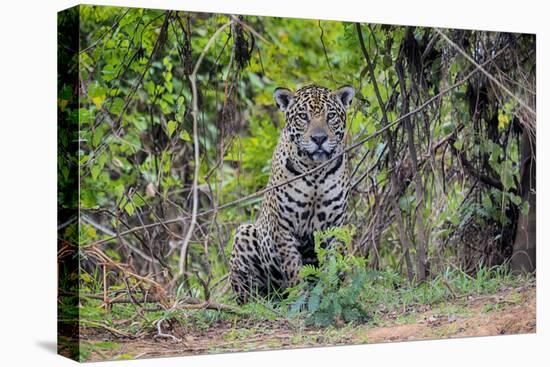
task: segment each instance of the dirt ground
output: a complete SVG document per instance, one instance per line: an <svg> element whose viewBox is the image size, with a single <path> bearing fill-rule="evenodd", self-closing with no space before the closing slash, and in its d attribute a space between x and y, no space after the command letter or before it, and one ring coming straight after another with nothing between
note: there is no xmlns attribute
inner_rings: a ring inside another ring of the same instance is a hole
<svg viewBox="0 0 550 367"><path fill-rule="evenodd" d="M288 348L298 348L318 346L341 345L449 338L526 333L536 333L536 296L534 284L518 288L510 288L489 296L469 297L438 305L418 307L410 310L405 309L402 313L390 313L375 322L369 322L365 324L323 329L296 327L285 321L257 324L242 325L229 323L218 324L206 331L184 332L180 330L173 330L174 334L180 336L180 341L168 339L155 340L152 336L136 340L114 340L112 336L100 335L84 329L82 345L90 350L87 361L96 361L110 359L127 359L148 358L162 356L185 355ZM102 348L106 339L111 341L108 348Z"/></svg>

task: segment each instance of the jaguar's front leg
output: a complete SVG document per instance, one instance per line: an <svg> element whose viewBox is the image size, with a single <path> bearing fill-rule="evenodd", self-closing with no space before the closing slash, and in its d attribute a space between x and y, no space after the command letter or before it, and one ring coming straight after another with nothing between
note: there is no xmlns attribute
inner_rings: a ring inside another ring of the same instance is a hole
<svg viewBox="0 0 550 367"><path fill-rule="evenodd" d="M303 263L302 256L298 250L299 243L294 236L288 233L285 233L280 236L278 243L279 254L281 261L281 266L286 282L286 287L294 287L299 281L299 272Z"/></svg>
<svg viewBox="0 0 550 367"><path fill-rule="evenodd" d="M262 252L260 246L261 240L259 237L257 229L254 225L248 224L239 226L234 239L233 249L231 254L229 279L232 287L237 296L237 301L241 304L248 301L249 298L259 293L264 295L266 291L266 270L262 264Z"/></svg>

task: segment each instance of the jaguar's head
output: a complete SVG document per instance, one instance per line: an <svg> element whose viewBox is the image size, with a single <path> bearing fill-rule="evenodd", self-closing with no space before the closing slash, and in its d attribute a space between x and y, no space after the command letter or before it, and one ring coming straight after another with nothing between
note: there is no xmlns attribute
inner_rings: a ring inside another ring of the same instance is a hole
<svg viewBox="0 0 550 367"><path fill-rule="evenodd" d="M332 91L326 88L313 85L305 87L293 92L285 88L277 88L274 92L274 98L280 110L284 112L286 120L285 129L289 136L291 141L296 147L299 155L304 155L314 162L322 162L329 159L344 146L344 137L346 125L346 112L351 103L355 93L354 89L348 85Z"/></svg>

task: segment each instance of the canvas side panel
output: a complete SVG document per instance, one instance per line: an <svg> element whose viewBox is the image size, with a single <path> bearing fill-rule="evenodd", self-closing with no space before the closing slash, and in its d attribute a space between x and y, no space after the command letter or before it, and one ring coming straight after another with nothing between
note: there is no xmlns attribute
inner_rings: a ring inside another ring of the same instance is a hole
<svg viewBox="0 0 550 367"><path fill-rule="evenodd" d="M78 258L79 224L78 205L79 201L78 148L79 122L78 68L79 56L79 7L77 6L58 13L58 73L57 77L58 89L58 127L57 131L58 147L57 177L58 181L58 250L57 254L58 268L58 353L72 359L78 360L80 355L79 340L79 316L78 301L79 263Z"/></svg>

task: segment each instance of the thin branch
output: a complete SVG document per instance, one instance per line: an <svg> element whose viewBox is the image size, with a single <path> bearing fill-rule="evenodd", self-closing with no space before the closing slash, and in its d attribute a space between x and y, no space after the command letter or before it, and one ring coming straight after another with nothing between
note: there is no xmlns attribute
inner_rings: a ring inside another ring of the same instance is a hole
<svg viewBox="0 0 550 367"><path fill-rule="evenodd" d="M160 338L164 338L171 339L177 342L181 342L182 340L170 334L167 334L162 331L162 324L166 319L164 316L157 321L157 333L154 337L154 339Z"/></svg>
<svg viewBox="0 0 550 367"><path fill-rule="evenodd" d="M254 35L264 42L265 43L271 45L272 43L260 34L252 27L234 15L231 15L231 19L235 22L239 23L240 25L248 30Z"/></svg>
<svg viewBox="0 0 550 367"><path fill-rule="evenodd" d="M370 76L373 83L373 88L380 108L382 112L382 122L385 127L388 123L388 119L387 115L386 106L382 98L376 81L376 77L374 71L374 67L369 55L367 51L365 46L363 37L360 23L356 23L356 30L358 35L360 48L366 61ZM392 149L390 145L390 151Z"/></svg>
<svg viewBox="0 0 550 367"><path fill-rule="evenodd" d="M189 227L181 245L179 262L178 265L179 271L173 282L186 273L186 262L188 245L197 222L198 204L198 180L200 172L200 156L198 130L198 94L196 82L198 71L206 54L217 38L225 29L233 23L233 21L229 21L216 30L204 48L196 63L192 73L189 78L192 90L192 109L191 113L193 121L194 160L194 174L192 188L192 208L191 221Z"/></svg>
<svg viewBox="0 0 550 367"><path fill-rule="evenodd" d="M310 175L322 169L349 152L361 146L367 142L375 138L401 123L408 117L414 115L441 98L443 96L465 83L474 75L479 72L479 69L474 69L463 78L461 79L427 100L415 109L402 116L370 135L352 144L341 153L336 155L318 166L297 176L289 179L276 185L268 186L263 189L239 199L233 201L214 208L197 213L197 217L205 216L243 203L244 202L260 197L266 193L280 187L285 186L295 181ZM182 217L176 217L160 222L151 223L143 226L138 226L120 233L121 237L138 231L168 224L173 224L181 221ZM118 237L114 236L93 242L84 246L100 245L112 241ZM484 62L482 66L491 62L501 54L504 48Z"/></svg>
<svg viewBox="0 0 550 367"><path fill-rule="evenodd" d="M485 75L505 92L515 100L523 107L528 111L536 118L536 112L521 99L518 97L491 74L483 68L483 66L479 64L461 48L454 42L447 37L443 32L438 29L434 30L470 62L480 71Z"/></svg>
<svg viewBox="0 0 550 367"><path fill-rule="evenodd" d="M167 11L165 14L165 18L161 27L159 35L153 47L153 49L143 70L126 98L121 112L120 113L118 118L112 124L112 128L114 136L120 139L119 134L122 127L121 123L126 111L131 103L133 97L144 80L145 77L158 53L166 41L168 26L171 12ZM107 146L106 140L109 134L106 134L101 140L100 144L94 151L94 156L98 156L101 151ZM137 56L138 52L136 52L132 58L126 69L128 69L133 60L133 58ZM104 113L100 116L104 118L110 116ZM153 19L149 24L160 17L160 16ZM93 160L88 161L93 163ZM143 35L143 30L142 31L142 37Z"/></svg>
<svg viewBox="0 0 550 367"><path fill-rule="evenodd" d="M205 309L223 311L237 314L241 312L234 307L224 304L208 301L204 301L194 298L187 298L176 304L170 309L190 310ZM107 302L110 304L139 303L139 304L150 303L161 303L164 301L157 296L151 295L147 295L137 298L123 297L119 297L111 299ZM104 300L104 294L80 294L76 292L63 292L63 295L76 296L80 297L81 300L89 299Z"/></svg>
<svg viewBox="0 0 550 367"><path fill-rule="evenodd" d="M477 179L481 182L487 185L495 188L501 191L504 191L504 187L500 181L478 171L470 161L466 157L463 152L459 152L453 144L449 144L452 153L457 156L461 164L466 170L471 175ZM452 139L452 143L454 143L455 139Z"/></svg>
<svg viewBox="0 0 550 367"><path fill-rule="evenodd" d="M106 234L115 237L119 237L116 233L105 227L97 223L90 218L85 215L81 215L81 220L87 223L96 229ZM150 262L159 263L159 261L149 256L128 242L121 239L124 245L144 259Z"/></svg>
<svg viewBox="0 0 550 367"><path fill-rule="evenodd" d="M321 44L324 52L326 63L329 69L330 74L330 78L333 83L335 82L332 68L324 42L324 30L321 25L321 20L319 20L318 23L318 28L319 26L321 32L320 37Z"/></svg>
<svg viewBox="0 0 550 367"><path fill-rule="evenodd" d="M87 326L99 328L102 328L109 332L118 337L121 337L133 339L141 337L143 333L136 335L131 334L112 327L107 325L103 323L87 320L82 318L78 320L82 326Z"/></svg>
<svg viewBox="0 0 550 367"><path fill-rule="evenodd" d="M424 281L427 275L426 253L428 247L428 243L425 232L424 218L420 208L423 204L424 192L424 186L421 178L419 174L417 154L414 139L414 132L409 118L406 119L404 123L407 134L407 139L410 158L412 161L412 173L415 184L415 193L417 205L414 210L416 216L417 232L418 239L416 248L417 258L417 280L420 282ZM407 114L409 107L409 95L406 89L406 85L403 68L402 60L399 56L395 68L399 79L402 101L401 106L403 115Z"/></svg>
<svg viewBox="0 0 550 367"><path fill-rule="evenodd" d="M367 51L365 46L360 23L356 23L356 30L358 35L360 47L367 64L368 69L378 103L382 113L382 121L384 126L388 126L388 119L386 107L381 95L376 78L374 66ZM411 258L411 252L412 244L405 231L404 224L400 211L395 200L392 200L392 205L397 221L397 225L403 250L403 255L407 265L408 278L411 282L413 278L413 268ZM391 191L392 197L394 197L397 189L397 174L395 169L392 169L390 174L391 186ZM391 161L395 161L395 149L392 143L391 136L388 131L386 136L388 141L389 149L389 157ZM408 121L409 115L405 112L401 118L406 124Z"/></svg>
<svg viewBox="0 0 550 367"><path fill-rule="evenodd" d="M125 12L117 19L116 19L114 23L111 27L98 37L98 38L94 43L90 45L86 48L78 52L80 54L84 53L97 46L100 42L106 35L110 33L118 26L120 22L126 15L131 9L132 8L127 8Z"/></svg>

